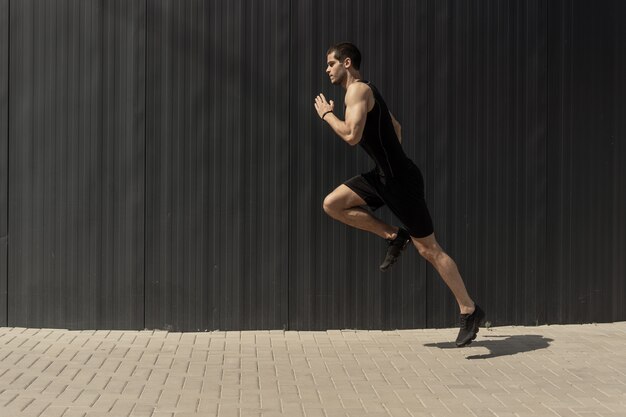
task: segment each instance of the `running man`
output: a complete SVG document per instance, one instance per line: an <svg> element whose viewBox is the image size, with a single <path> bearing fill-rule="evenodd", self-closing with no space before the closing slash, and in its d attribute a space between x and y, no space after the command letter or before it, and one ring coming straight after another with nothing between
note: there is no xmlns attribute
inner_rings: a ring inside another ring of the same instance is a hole
<svg viewBox="0 0 626 417"><path fill-rule="evenodd" d="M345 122L333 113L334 101L328 102L322 93L316 97L314 106L320 118L328 123L337 135L351 146L359 144L375 162L376 167L372 170L347 180L328 195L323 202L323 209L329 216L346 224L375 234L388 241L386 257L380 266L381 271L386 271L394 263L411 241L420 254L433 265L454 295L459 305L461 328L455 343L459 347L469 345L475 338L485 314L481 308L470 298L455 262L445 253L436 241L432 222L424 197L424 183L420 170L405 154L401 145L401 126L388 109L382 97L374 85L362 79L360 72L361 55L356 46L350 43L340 43L329 48L327 52L327 73L333 85L341 85L345 91ZM386 204L406 228L389 225L373 215L365 206L373 211Z"/></svg>

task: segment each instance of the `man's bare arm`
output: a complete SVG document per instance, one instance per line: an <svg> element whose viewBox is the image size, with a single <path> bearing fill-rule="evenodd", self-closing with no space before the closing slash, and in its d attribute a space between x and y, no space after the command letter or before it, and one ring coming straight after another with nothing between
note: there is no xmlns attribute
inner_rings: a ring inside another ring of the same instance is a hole
<svg viewBox="0 0 626 417"><path fill-rule="evenodd" d="M357 83L350 86L346 94L345 101L346 108L345 113L345 121L341 120L332 113L325 114L328 110L325 109L332 109L321 93L316 99L316 108L321 117L323 117L339 137L347 143L353 146L360 142L363 132L367 115L367 95L370 89L365 85Z"/></svg>
<svg viewBox="0 0 626 417"><path fill-rule="evenodd" d="M393 126L398 139L400 143L402 142L401 133L401 126L397 120L394 117L390 111L389 113L391 117Z"/></svg>

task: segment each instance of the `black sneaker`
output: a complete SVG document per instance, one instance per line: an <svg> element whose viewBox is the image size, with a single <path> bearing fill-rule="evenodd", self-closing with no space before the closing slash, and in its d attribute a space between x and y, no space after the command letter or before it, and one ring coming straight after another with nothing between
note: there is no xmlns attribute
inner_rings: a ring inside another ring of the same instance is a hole
<svg viewBox="0 0 626 417"><path fill-rule="evenodd" d="M461 314L460 317L461 324L459 333L456 340L457 347L461 347L469 345L475 339L478 332L481 321L484 319L485 315L484 311L475 303L475 311L470 314Z"/></svg>
<svg viewBox="0 0 626 417"><path fill-rule="evenodd" d="M387 251L386 256L383 262L380 266L380 270L384 272L392 265L396 262L399 257L411 240L409 233L404 228L399 228L396 238L392 240L388 240L389 244Z"/></svg>

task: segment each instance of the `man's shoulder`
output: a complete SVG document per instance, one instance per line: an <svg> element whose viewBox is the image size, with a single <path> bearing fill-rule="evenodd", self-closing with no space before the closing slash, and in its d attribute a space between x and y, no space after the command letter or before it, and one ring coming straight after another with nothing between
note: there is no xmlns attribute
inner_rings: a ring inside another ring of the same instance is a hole
<svg viewBox="0 0 626 417"><path fill-rule="evenodd" d="M346 93L346 99L357 100L367 99L373 93L371 87L367 83L361 82L355 82L348 86Z"/></svg>
<svg viewBox="0 0 626 417"><path fill-rule="evenodd" d="M353 91L355 92L366 93L371 90L371 86L370 88L369 83L357 81L348 86L347 92Z"/></svg>

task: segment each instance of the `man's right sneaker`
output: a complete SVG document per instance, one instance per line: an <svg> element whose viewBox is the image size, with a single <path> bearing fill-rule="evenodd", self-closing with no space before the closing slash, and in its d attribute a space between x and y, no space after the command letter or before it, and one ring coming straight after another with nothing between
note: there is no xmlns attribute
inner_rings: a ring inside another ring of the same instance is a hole
<svg viewBox="0 0 626 417"><path fill-rule="evenodd" d="M484 311L475 303L475 311L470 314L460 314L460 322L461 320L460 330L456 342L457 347L461 347L469 345L475 339L478 332L481 321L484 319L485 315Z"/></svg>
<svg viewBox="0 0 626 417"><path fill-rule="evenodd" d="M407 246L411 240L409 233L404 228L399 228L396 238L392 240L388 240L389 243L387 251L386 256L383 262L380 266L380 271L385 272L392 265L397 261L402 252Z"/></svg>

